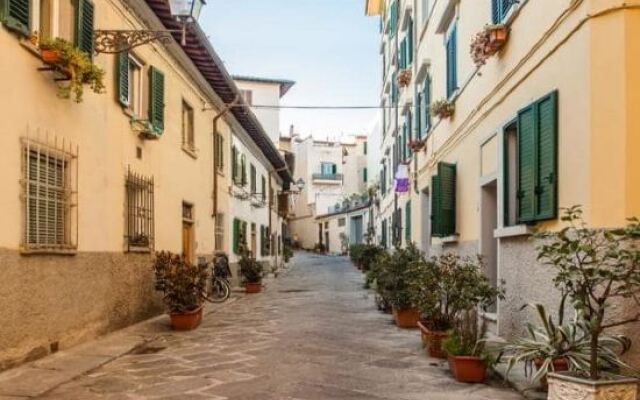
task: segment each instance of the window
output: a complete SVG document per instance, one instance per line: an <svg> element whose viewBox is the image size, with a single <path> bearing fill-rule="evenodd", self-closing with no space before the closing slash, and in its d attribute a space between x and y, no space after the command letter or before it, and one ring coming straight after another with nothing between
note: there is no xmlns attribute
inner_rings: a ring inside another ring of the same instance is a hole
<svg viewBox="0 0 640 400"><path fill-rule="evenodd" d="M411 229L412 231L411 218L411 202L410 200L406 202L405 211L405 217L406 215L405 224L405 240L407 244L411 243L412 234Z"/></svg>
<svg viewBox="0 0 640 400"><path fill-rule="evenodd" d="M492 20L493 24L499 24L503 22L508 13L511 8L517 1L511 0L491 0L492 10Z"/></svg>
<svg viewBox="0 0 640 400"><path fill-rule="evenodd" d="M557 112L557 92L552 92L528 106L518 112L517 123L517 160L516 181L517 189L516 196L517 200L516 209L518 223L527 223L556 218L557 214L557 149L558 131ZM505 182L510 182L508 176Z"/></svg>
<svg viewBox="0 0 640 400"><path fill-rule="evenodd" d="M222 135L218 133L217 133L215 138L216 158L215 163L216 167L219 172L223 172L224 170L224 139Z"/></svg>
<svg viewBox="0 0 640 400"><path fill-rule="evenodd" d="M380 245L385 248L387 247L387 223L386 219L383 219L381 223L381 232Z"/></svg>
<svg viewBox="0 0 640 400"><path fill-rule="evenodd" d="M217 213L215 220L215 228L214 235L215 235L214 242L215 240L214 246L215 250L219 251L223 251L225 247L224 246L224 230L225 218L223 213Z"/></svg>
<svg viewBox="0 0 640 400"><path fill-rule="evenodd" d="M517 173L517 153L518 149L517 132L517 120L511 123L504 128L504 136L503 140L504 150L504 173L503 177L504 181L504 226L513 226L517 224Z"/></svg>
<svg viewBox="0 0 640 400"><path fill-rule="evenodd" d="M154 243L154 181L152 177L146 177L135 173L129 170L127 173L125 185L126 189L126 228L127 250L138 249L153 249Z"/></svg>
<svg viewBox="0 0 640 400"><path fill-rule="evenodd" d="M338 227L344 227L346 224L346 219L344 218L339 218L338 221Z"/></svg>
<svg viewBox="0 0 640 400"><path fill-rule="evenodd" d="M328 176L337 174L337 165L334 163L322 162L321 165L321 174L325 176Z"/></svg>
<svg viewBox="0 0 640 400"><path fill-rule="evenodd" d="M411 66L413 62L413 55L414 49L413 40L414 28L413 19L409 17L407 24L406 43L406 67Z"/></svg>
<svg viewBox="0 0 640 400"><path fill-rule="evenodd" d="M159 135L164 131L164 74L152 65L149 69L149 96L148 113L149 121L155 133Z"/></svg>
<svg viewBox="0 0 640 400"><path fill-rule="evenodd" d="M234 184L238 184L240 181L239 177L240 173L239 164L239 155L236 147L232 146L231 162L232 170L232 180Z"/></svg>
<svg viewBox="0 0 640 400"><path fill-rule="evenodd" d="M268 241L267 230L265 226L264 225L260 225L260 245L261 251L260 253L263 257L268 255Z"/></svg>
<svg viewBox="0 0 640 400"><path fill-rule="evenodd" d="M246 249L247 241L246 243L247 233L247 223L236 218L233 221L233 252L238 255L242 254Z"/></svg>
<svg viewBox="0 0 640 400"><path fill-rule="evenodd" d="M368 150L367 147L368 146L367 141L364 141L363 144L363 154L366 155L367 155Z"/></svg>
<svg viewBox="0 0 640 400"><path fill-rule="evenodd" d="M25 139L23 143L23 192L25 221L23 243L23 249L28 251L75 250L76 244L72 229L77 218L77 209L73 203L73 199L77 196L77 188L75 178L77 174L77 152L60 147L49 146L45 144ZM75 208L76 214L71 213Z"/></svg>
<svg viewBox="0 0 640 400"><path fill-rule="evenodd" d="M396 0L391 4L389 14L389 23L388 21L389 29L389 36L393 36L395 35L397 31L398 17L398 1Z"/></svg>
<svg viewBox="0 0 640 400"><path fill-rule="evenodd" d="M397 71L394 71L392 75L391 88L391 102L393 106L397 106L398 96L398 92L397 75Z"/></svg>
<svg viewBox="0 0 640 400"><path fill-rule="evenodd" d="M257 192L257 184L256 179L257 181L256 173L256 169L254 165L250 163L250 186L251 194L256 194Z"/></svg>
<svg viewBox="0 0 640 400"><path fill-rule="evenodd" d="M254 93L250 90L240 90L240 94L247 105L252 106L253 104L253 96L251 95Z"/></svg>
<svg viewBox="0 0 640 400"><path fill-rule="evenodd" d="M142 116L142 94L141 77L142 63L130 53L124 52L117 56L118 67L117 72L118 98L120 103L125 107L136 117Z"/></svg>
<svg viewBox="0 0 640 400"><path fill-rule="evenodd" d="M437 237L446 237L456 234L456 165L442 162L440 162L437 168L438 174L432 177L431 230L432 228L432 236Z"/></svg>
<svg viewBox="0 0 640 400"><path fill-rule="evenodd" d="M194 127L194 110L187 102L183 100L182 103L182 138L183 146L192 151L195 150Z"/></svg>
<svg viewBox="0 0 640 400"><path fill-rule="evenodd" d="M266 179L264 175L262 175L261 178L261 198L263 202L266 201Z"/></svg>
<svg viewBox="0 0 640 400"><path fill-rule="evenodd" d="M408 50L407 43L407 37L404 37L400 43L399 52L399 67L400 69L404 69L408 67L408 63L407 50Z"/></svg>
<svg viewBox="0 0 640 400"><path fill-rule="evenodd" d="M429 16L430 9L429 8L429 0L421 0L421 19L423 24L426 22Z"/></svg>
<svg viewBox="0 0 640 400"><path fill-rule="evenodd" d="M368 182L368 169L365 167L363 170L363 182L366 183Z"/></svg>
<svg viewBox="0 0 640 400"><path fill-rule="evenodd" d="M446 42L446 88L447 92L446 93L448 98L452 97L458 88L457 77L457 23L453 22L451 27L450 27Z"/></svg>
<svg viewBox="0 0 640 400"><path fill-rule="evenodd" d="M431 79L430 75L427 75L423 84L422 93L422 99L423 119L422 128L427 135L432 125L430 106L432 97L431 90Z"/></svg>
<svg viewBox="0 0 640 400"><path fill-rule="evenodd" d="M240 157L240 185L244 187L247 183L247 176L246 161L246 157L243 153Z"/></svg>

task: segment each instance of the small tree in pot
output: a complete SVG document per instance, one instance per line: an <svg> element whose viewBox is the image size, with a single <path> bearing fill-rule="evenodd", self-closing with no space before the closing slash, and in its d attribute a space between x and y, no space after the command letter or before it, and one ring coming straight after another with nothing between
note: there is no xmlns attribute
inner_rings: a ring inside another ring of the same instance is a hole
<svg viewBox="0 0 640 400"><path fill-rule="evenodd" d="M574 206L565 210L561 219L569 225L558 232L544 232L537 235L542 244L538 248L538 258L541 262L554 268L557 273L554 279L555 286L568 295L582 315L590 334L589 373L585 380L576 375L556 374L549 374L550 399L559 399L558 388L573 384L575 391L582 391L585 399L594 399L607 398L607 387L618 389L626 383L629 396L637 391L637 382L626 379L603 378L601 372L602 366L599 362L599 353L602 334L608 329L640 321L640 312L630 316L612 317L606 314L614 301L631 301L640 306L640 250L637 245L640 238L640 222L634 217L625 228L617 229L588 228L582 216L581 206ZM599 390L592 390L595 385Z"/></svg>
<svg viewBox="0 0 640 400"><path fill-rule="evenodd" d="M196 328L202 320L202 308L208 277L208 270L207 265L192 265L179 256L165 251L157 253L154 265L154 270L156 278L156 290L163 292L163 299L169 311L172 325L177 330L188 330Z"/></svg>
<svg viewBox="0 0 640 400"><path fill-rule="evenodd" d="M485 339L487 328L485 319L479 325L478 318L477 309L470 309L462 312L458 318L453 329L448 337L442 345L447 354L450 368L454 376L459 382L470 383L481 383L486 379L488 367L492 365L495 361L491 353L486 348L487 342Z"/></svg>

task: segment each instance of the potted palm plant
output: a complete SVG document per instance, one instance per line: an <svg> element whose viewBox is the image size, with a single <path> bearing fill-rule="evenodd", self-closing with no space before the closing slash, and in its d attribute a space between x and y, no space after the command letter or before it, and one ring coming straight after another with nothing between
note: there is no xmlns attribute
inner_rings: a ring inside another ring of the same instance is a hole
<svg viewBox="0 0 640 400"><path fill-rule="evenodd" d="M613 399L632 399L636 397L638 383L636 379L603 372L604 365L600 361L603 350L602 337L607 330L640 321L640 312L629 315L610 315L615 301L629 301L640 307L640 251L638 244L640 237L640 221L635 217L622 229L590 228L583 219L581 206L574 206L563 210L562 220L568 225L560 231L544 232L537 235L541 243L538 247L538 260L556 270L554 285L568 296L581 314L589 335L588 358L588 372L575 371L548 374L549 390L549 400L579 399L590 400Z"/></svg>
<svg viewBox="0 0 640 400"><path fill-rule="evenodd" d="M246 293L258 293L262 291L263 265L246 253L243 253L239 262L240 270L240 274L245 285Z"/></svg>
<svg viewBox="0 0 640 400"><path fill-rule="evenodd" d="M443 350L441 345L455 325L462 312L475 308L486 309L498 299L504 297L504 290L500 287L493 287L482 271L484 270L481 258L462 257L455 254L447 253L440 256L415 263L411 272L413 279L411 280L413 300L419 307L422 317L418 324L429 355L438 358L446 358L446 354Z"/></svg>
<svg viewBox="0 0 640 400"><path fill-rule="evenodd" d="M465 383L481 383L486 379L488 367L494 362L490 352L486 350L486 321L478 325L478 317L475 309L470 309L461 313L459 318L456 322L454 328L442 345L447 354L449 365L452 372L456 380Z"/></svg>
<svg viewBox="0 0 640 400"><path fill-rule="evenodd" d="M193 330L201 323L204 297L208 278L208 269L206 265L193 265L187 262L182 257L165 251L157 253L154 263L154 269L156 280L156 290L163 292L164 302L169 312L172 327L176 330Z"/></svg>

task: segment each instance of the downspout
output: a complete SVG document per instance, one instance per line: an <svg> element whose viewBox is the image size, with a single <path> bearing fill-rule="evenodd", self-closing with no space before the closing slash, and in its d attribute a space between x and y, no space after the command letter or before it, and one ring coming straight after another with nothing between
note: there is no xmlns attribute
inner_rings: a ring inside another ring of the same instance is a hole
<svg viewBox="0 0 640 400"><path fill-rule="evenodd" d="M219 153L219 141L217 140L218 134L218 121L240 102L240 95L237 95L233 101L229 104L226 104L224 108L217 114L213 117L213 155L212 159L213 165L213 182L212 205L212 217L214 220L214 228L217 221L218 207L218 172L216 162L216 158ZM214 233L214 248L217 248L218 243L216 243L216 236Z"/></svg>
<svg viewBox="0 0 640 400"><path fill-rule="evenodd" d="M272 173L273 172L269 171L268 176L269 199L268 216L268 226L270 246L270 251L273 251L275 258L275 265L277 268L277 247L273 249L273 242L271 236L273 235L272 226L272 216L273 198L272 177ZM276 237L277 239L277 234ZM277 246L277 242L276 245Z"/></svg>

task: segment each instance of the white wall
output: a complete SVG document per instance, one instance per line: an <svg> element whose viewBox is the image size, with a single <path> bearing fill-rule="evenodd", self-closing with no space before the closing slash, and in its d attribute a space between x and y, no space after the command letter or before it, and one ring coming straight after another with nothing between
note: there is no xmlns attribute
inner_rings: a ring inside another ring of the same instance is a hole
<svg viewBox="0 0 640 400"><path fill-rule="evenodd" d="M257 105L280 106L280 84L239 80L236 80L237 87L242 90L248 90L252 92L252 104ZM253 112L263 127L274 144L277 146L280 135L280 113L279 109L252 108Z"/></svg>

